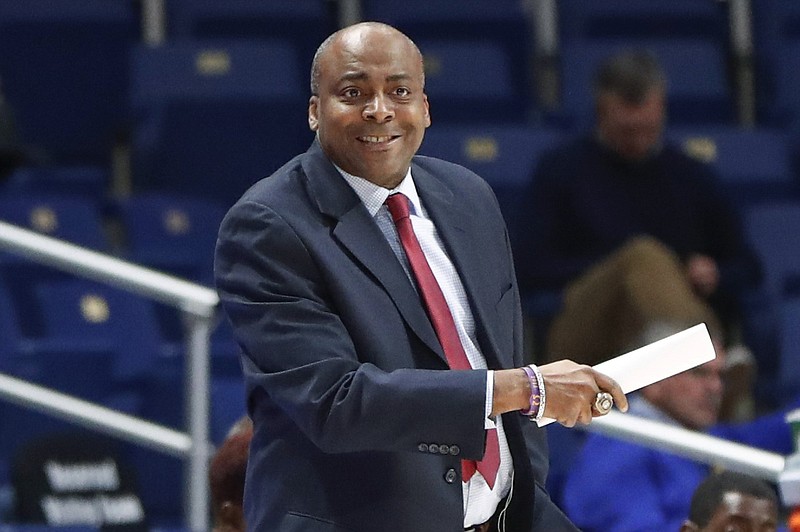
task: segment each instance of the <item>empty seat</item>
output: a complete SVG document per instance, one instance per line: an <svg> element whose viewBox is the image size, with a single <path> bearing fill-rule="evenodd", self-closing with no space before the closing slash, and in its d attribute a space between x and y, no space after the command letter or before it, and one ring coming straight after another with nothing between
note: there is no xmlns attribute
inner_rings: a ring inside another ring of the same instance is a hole
<svg viewBox="0 0 800 532"><path fill-rule="evenodd" d="M560 0L556 3L561 37L564 42L582 39L615 38L626 38L630 39L659 37L678 38L704 38L721 41L726 41L728 28L727 15L727 6L714 0L671 0L667 2L652 1L634 2L627 0L604 0L600 1L570 0Z"/></svg>
<svg viewBox="0 0 800 532"><path fill-rule="evenodd" d="M77 196L86 198L96 201L98 205L102 205L106 200L111 179L110 172L106 167L94 165L82 165L80 166L24 166L17 169L9 175L2 191L4 195L15 195L32 194L36 195L47 194L62 196Z"/></svg>
<svg viewBox="0 0 800 532"><path fill-rule="evenodd" d="M785 202L750 206L745 210L744 229L750 245L761 262L764 273L764 286L774 302L779 302L785 295L789 287L796 286L800 277L800 248L797 244L797 236L800 232L800 202Z"/></svg>
<svg viewBox="0 0 800 532"><path fill-rule="evenodd" d="M467 42L476 46L476 55L469 52L460 60L478 59L490 49L501 55L501 60L508 69L498 83L510 83L509 91L517 98L518 112L523 115L533 116L536 110L532 62L533 39L532 22L524 3L517 0L493 0L490 7L482 0L460 0L456 6L449 0L408 0L401 2L390 0L367 0L363 2L364 19L389 23L405 33L421 47L428 41ZM480 113L480 107L467 107L460 110L467 119L472 113ZM489 68L486 72L486 78L491 78L498 68ZM431 111L436 121L435 106ZM470 83L461 78L462 84ZM454 79L451 83L457 83L460 79Z"/></svg>
<svg viewBox="0 0 800 532"><path fill-rule="evenodd" d="M774 95L770 100L771 122L776 123L780 126L787 128L796 136L800 131L800 101L797 96L797 88L800 84L800 37L783 45L778 53L778 57L774 58L774 70L775 90Z"/></svg>
<svg viewBox="0 0 800 532"><path fill-rule="evenodd" d="M183 41L154 48L142 47L135 51L132 62L132 104L136 118L132 146L134 188L138 191L149 190L168 191L197 196L230 205L255 181L272 173L289 159L308 148L314 136L307 127L308 77L298 71L296 49L287 41L234 42L217 40L200 42Z"/></svg>
<svg viewBox="0 0 800 532"><path fill-rule="evenodd" d="M153 523L176 523L181 521L181 502L183 494L184 465L180 459L142 447L131 448L130 454L140 480L142 498ZM182 376L159 376L146 384L145 400L143 416L158 423L181 430L185 430L184 390ZM210 404L210 438L213 443L219 444L235 421L245 415L245 390L242 378L212 378Z"/></svg>
<svg viewBox="0 0 800 532"><path fill-rule="evenodd" d="M13 110L20 138L23 143L39 147L54 163L84 163L109 164L113 145L118 138L126 133L127 121L128 53L131 45L137 40L139 31L135 3L125 0L85 0L64 2L60 0L27 0L23 2L6 1L0 3L0 74L7 98Z"/></svg>
<svg viewBox="0 0 800 532"><path fill-rule="evenodd" d="M521 193L528 185L542 152L553 147L564 135L559 129L540 128L525 126L503 125L465 125L461 126L437 125L428 129L419 153L436 157L460 164L475 172L486 180L493 188L511 231L517 227L515 221L520 209L525 208L520 202Z"/></svg>
<svg viewBox="0 0 800 532"><path fill-rule="evenodd" d="M425 71L425 91L429 99L431 119L434 124L453 123L525 123L528 119L525 98L517 92L513 80L513 65L501 46L496 43L479 40L458 39L419 39L417 43L424 57Z"/></svg>
<svg viewBox="0 0 800 532"><path fill-rule="evenodd" d="M223 378L214 378L211 383L210 437L215 446L221 444L233 425L246 414L246 396L243 378L225 377Z"/></svg>
<svg viewBox="0 0 800 532"><path fill-rule="evenodd" d="M779 364L780 370L778 374L780 379L781 395L788 399L794 399L800 391L800 297L795 295L782 300L779 310L779 346L780 360Z"/></svg>
<svg viewBox="0 0 800 532"><path fill-rule="evenodd" d="M789 118L785 113L785 97L794 98L793 90L798 85L791 85L797 73L791 69L796 67L796 63L792 66L793 57L788 54L797 52L796 44L800 42L800 4L794 0L761 0L752 10L752 24L755 61L755 75L757 104L759 113L757 117L760 123L781 126L787 124ZM788 88L790 92L783 92Z"/></svg>
<svg viewBox="0 0 800 532"><path fill-rule="evenodd" d="M50 345L69 346L76 350L83 346L103 348L112 356L111 368L115 382L119 385L148 378L154 372L163 371L170 361L162 359L162 342L151 301L132 293L103 284L76 278L33 282L34 301L42 317L43 333L40 340Z"/></svg>
<svg viewBox="0 0 800 532"><path fill-rule="evenodd" d="M197 282L213 285L213 265L214 251L218 229L227 208L213 200L171 193L143 193L133 195L118 202L117 211L124 235L126 259Z"/></svg>
<svg viewBox="0 0 800 532"><path fill-rule="evenodd" d="M667 110L670 123L683 125L710 124L734 124L735 111L732 91L728 81L724 45L710 41L698 39L650 39L638 41L600 40L570 42L564 44L561 57L561 117L568 125L585 126L591 123L594 115L594 102L592 94L592 86L596 70L605 59L621 51L635 48L649 50L657 56L668 79L667 92L668 106Z"/></svg>
<svg viewBox="0 0 800 532"><path fill-rule="evenodd" d="M4 524L0 524L0 532L99 532L100 528L92 526L77 525L71 526L55 526L44 524L24 523L6 523Z"/></svg>
<svg viewBox="0 0 800 532"><path fill-rule="evenodd" d="M710 164L717 170L724 188L741 208L754 204L794 197L800 198L792 166L791 144L787 133L781 130L760 128L752 129L733 127L696 128L670 129L668 136L680 144L688 154L702 161Z"/></svg>
<svg viewBox="0 0 800 532"><path fill-rule="evenodd" d="M310 70L313 54L319 45L336 27L332 9L321 0L229 0L222 2L215 0L178 0L167 3L170 35L179 39L237 38L244 39L288 39L298 47L299 52L298 61L303 70Z"/></svg>
<svg viewBox="0 0 800 532"><path fill-rule="evenodd" d="M14 194L0 197L0 220L62 240L99 251L109 251L110 244L106 236L102 212L98 204L87 198L69 195L43 194ZM7 260L7 254L3 253L3 260Z"/></svg>

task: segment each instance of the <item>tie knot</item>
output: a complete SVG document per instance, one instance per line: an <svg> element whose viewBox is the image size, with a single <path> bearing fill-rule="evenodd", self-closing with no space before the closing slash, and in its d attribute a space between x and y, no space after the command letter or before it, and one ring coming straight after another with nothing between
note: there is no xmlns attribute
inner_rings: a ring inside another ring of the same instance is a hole
<svg viewBox="0 0 800 532"><path fill-rule="evenodd" d="M396 223L401 219L409 217L409 200L403 193L394 193L389 196L385 202L388 208L394 222Z"/></svg>

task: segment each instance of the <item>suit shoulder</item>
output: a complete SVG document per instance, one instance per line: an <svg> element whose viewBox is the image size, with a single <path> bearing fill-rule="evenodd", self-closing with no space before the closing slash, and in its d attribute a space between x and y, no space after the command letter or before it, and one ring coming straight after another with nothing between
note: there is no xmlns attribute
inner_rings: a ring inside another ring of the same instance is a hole
<svg viewBox="0 0 800 532"><path fill-rule="evenodd" d="M486 189L490 189L488 183L480 176L473 171L459 164L429 156L417 155L413 160L414 164L442 180L442 181L451 185L456 185L463 190L466 186L468 188L473 186Z"/></svg>
<svg viewBox="0 0 800 532"><path fill-rule="evenodd" d="M301 164L303 156L302 154L295 157L276 170L270 175L259 180L243 193L237 203L248 202L253 202L268 206L279 205L287 199L287 195L295 195L300 189L300 178L303 172Z"/></svg>

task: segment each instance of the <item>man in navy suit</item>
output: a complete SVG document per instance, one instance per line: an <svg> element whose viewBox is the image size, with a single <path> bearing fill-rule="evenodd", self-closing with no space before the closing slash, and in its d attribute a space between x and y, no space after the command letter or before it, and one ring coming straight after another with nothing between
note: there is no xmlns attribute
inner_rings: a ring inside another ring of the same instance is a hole
<svg viewBox="0 0 800 532"><path fill-rule="evenodd" d="M615 381L587 367L564 360L540 367L523 366L520 302L506 230L497 202L488 185L472 172L451 163L415 155L430 121L421 53L409 38L385 24L363 23L336 32L320 46L312 65L308 123L317 136L309 150L248 190L227 215L220 229L215 265L218 290L240 347L254 432L245 486L245 515L250 531L289 531L437 532L466 530L575 531L543 489L547 468L546 434L528 419L546 416L568 426L591 421L598 392L609 392L623 411L628 402ZM385 201L394 192L406 195L414 232L439 286L470 367L453 370L419 286ZM499 457L494 472L466 471L464 464L490 461L490 454Z"/></svg>

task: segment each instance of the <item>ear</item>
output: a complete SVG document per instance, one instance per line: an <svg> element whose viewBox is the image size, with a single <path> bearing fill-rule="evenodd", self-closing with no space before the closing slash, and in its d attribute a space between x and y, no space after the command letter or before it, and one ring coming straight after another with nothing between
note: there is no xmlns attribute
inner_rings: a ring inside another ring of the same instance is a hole
<svg viewBox="0 0 800 532"><path fill-rule="evenodd" d="M425 126L426 128L430 126L431 125L431 121L429 109L429 104L428 99L426 94L423 94L423 103L425 111L424 110Z"/></svg>
<svg viewBox="0 0 800 532"><path fill-rule="evenodd" d="M319 97L315 95L309 99L308 114L308 121L309 127L312 131L316 132L319 126L318 111Z"/></svg>

